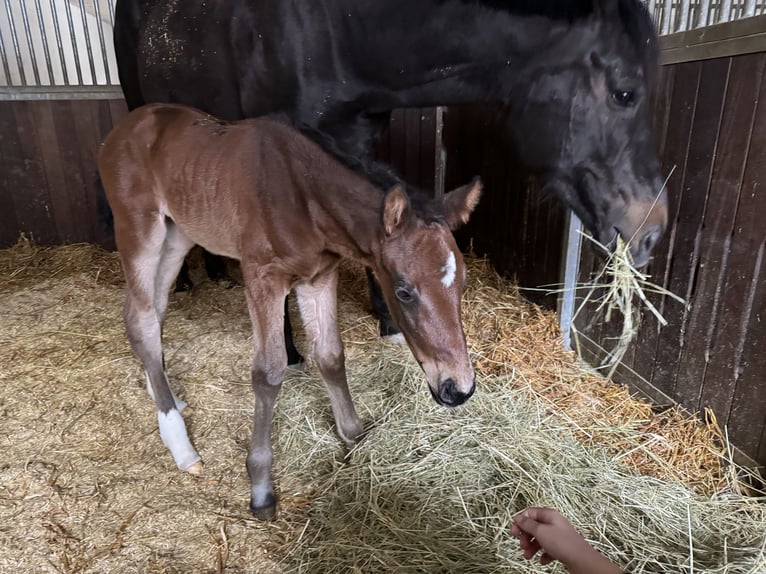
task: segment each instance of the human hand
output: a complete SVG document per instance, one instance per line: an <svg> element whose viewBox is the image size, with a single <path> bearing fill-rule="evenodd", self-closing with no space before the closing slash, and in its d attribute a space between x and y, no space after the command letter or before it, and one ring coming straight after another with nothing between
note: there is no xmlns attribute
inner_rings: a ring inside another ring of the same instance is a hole
<svg viewBox="0 0 766 574"><path fill-rule="evenodd" d="M511 527L511 533L520 540L525 559L531 559L540 551L540 561L544 566L555 560L560 560L571 574L587 573L592 574L619 574L619 568L593 548L558 511L550 508L539 508L533 507L526 509L517 515Z"/></svg>

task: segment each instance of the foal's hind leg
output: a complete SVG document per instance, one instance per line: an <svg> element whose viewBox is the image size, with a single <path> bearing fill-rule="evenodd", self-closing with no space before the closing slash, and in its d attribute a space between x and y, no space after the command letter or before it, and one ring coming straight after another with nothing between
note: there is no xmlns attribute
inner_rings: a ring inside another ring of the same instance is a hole
<svg viewBox="0 0 766 574"><path fill-rule="evenodd" d="M165 284L169 281L160 271L167 235L166 221L157 214L145 217L131 216L133 220L122 220L114 226L127 283L127 294L124 312L124 318L131 347L144 366L149 382L148 389L158 409L158 421L161 438L170 451L178 467L194 475L202 470L201 459L189 440L185 425L168 382L164 368L161 338L161 312L157 307L158 297L162 304L163 297L158 292L158 282Z"/></svg>
<svg viewBox="0 0 766 574"><path fill-rule="evenodd" d="M194 244L173 221L166 219L166 235L163 243L161 259L156 273L154 299L157 316L160 323L161 334L163 328L170 290L188 253ZM177 410L182 413L187 405L173 393L171 388ZM147 373L147 390L152 398L154 398L151 384ZM164 353L163 355L163 368L164 366Z"/></svg>
<svg viewBox="0 0 766 574"><path fill-rule="evenodd" d="M311 283L304 283L296 286L298 301L312 355L315 360L328 390L338 433L347 445L352 446L363 434L363 426L355 409L347 383L344 349L337 324L337 286L338 278L337 270L316 279Z"/></svg>

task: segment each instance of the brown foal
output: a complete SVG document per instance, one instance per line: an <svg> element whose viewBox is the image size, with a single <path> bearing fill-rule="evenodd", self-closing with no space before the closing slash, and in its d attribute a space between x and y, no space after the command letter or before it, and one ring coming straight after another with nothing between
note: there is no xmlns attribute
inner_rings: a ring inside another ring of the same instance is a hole
<svg viewBox="0 0 766 574"><path fill-rule="evenodd" d="M240 260L253 332L252 386L255 394L254 427L246 466L251 480L251 511L259 518L273 518L277 507L271 479L272 453L270 434L274 406L287 364L283 333L284 298L294 287L312 356L328 389L339 436L351 445L364 433L347 385L343 346L336 322L337 265L342 258L353 258L371 267L379 278L384 296L408 344L425 373L431 393L439 404L452 407L464 403L475 390L475 376L467 350L461 318L461 296L465 281L465 265L450 230L467 221L479 198L482 184L477 180L445 195L441 200L413 201L399 185L385 193L328 155L314 142L275 120L260 118L228 123L182 105L146 105L130 113L108 136L98 156L99 170L114 217L116 239L127 283L124 318L131 347L146 369L147 389L157 405L160 435L180 469L195 474L202 471L201 459L189 440L181 412L186 405L171 391L165 371L161 335L169 291L188 251L197 243L211 252Z"/></svg>

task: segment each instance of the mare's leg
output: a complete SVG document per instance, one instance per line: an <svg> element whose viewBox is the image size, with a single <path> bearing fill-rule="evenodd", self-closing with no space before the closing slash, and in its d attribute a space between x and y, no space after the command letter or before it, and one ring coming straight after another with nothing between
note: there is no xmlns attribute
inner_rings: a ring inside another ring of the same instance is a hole
<svg viewBox="0 0 766 574"><path fill-rule="evenodd" d="M369 289L370 299L373 310L379 321L379 333L381 337L400 335L401 331L395 323L383 298L381 288L371 268L366 267Z"/></svg>
<svg viewBox="0 0 766 574"><path fill-rule="evenodd" d="M273 489L271 473L273 454L270 436L276 399L280 389L287 364L282 322L283 318L283 302L289 290L287 283L280 284L271 278L259 276L257 268L243 261L242 266L248 306L253 328L254 356L252 370L252 385L255 396L253 431L247 462L247 468L251 483L250 511L258 518L265 520L272 519L276 512L276 499Z"/></svg>
<svg viewBox="0 0 766 574"><path fill-rule="evenodd" d="M165 249L165 242L168 235L167 222L157 214L133 214L115 223L115 232L126 278L127 294L124 310L124 317L128 338L132 348L143 364L149 383L147 388L157 407L160 435L180 469L195 474L202 471L201 458L191 444L175 398L170 388L164 368L161 338L161 319L157 304L158 297L157 286L160 277L167 283L160 271Z"/></svg>
<svg viewBox="0 0 766 574"><path fill-rule="evenodd" d="M288 366L298 368L304 363L304 358L298 351L294 343L293 334L289 313L288 297L285 297L284 306L284 335Z"/></svg>
<svg viewBox="0 0 766 574"><path fill-rule="evenodd" d="M344 350L337 324L337 286L338 278L337 270L315 280L310 284L305 283L295 286L299 306L310 345L312 356L316 362L328 391L339 436L351 447L363 434L363 426L355 409L347 383Z"/></svg>

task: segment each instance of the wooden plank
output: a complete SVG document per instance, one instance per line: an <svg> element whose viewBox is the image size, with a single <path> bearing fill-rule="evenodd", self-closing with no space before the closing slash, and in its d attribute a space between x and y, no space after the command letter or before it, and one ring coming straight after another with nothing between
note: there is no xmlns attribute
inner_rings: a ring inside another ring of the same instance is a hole
<svg viewBox="0 0 766 574"><path fill-rule="evenodd" d="M61 151L62 143L56 131L55 114L60 112L60 107L55 102L47 101L36 102L34 109L35 120L38 126L41 158L44 169L51 204L51 208L58 232L58 243L65 244L73 242L78 234L81 223L80 214L73 210L67 185L65 185L66 177ZM67 138L65 145L72 146L71 138Z"/></svg>
<svg viewBox="0 0 766 574"><path fill-rule="evenodd" d="M407 182L419 187L421 184L420 171L421 161L421 151L420 147L421 135L420 108L410 108L405 110L404 115L405 134L404 141L404 147L405 153L404 162L404 175Z"/></svg>
<svg viewBox="0 0 766 574"><path fill-rule="evenodd" d="M720 300L727 271L728 250L744 173L757 102L766 55L733 58L717 149L703 228L699 232L700 256L694 296L688 322L687 332L694 335L687 338L677 377L676 394L684 399L689 408L696 411L702 408L700 402L711 343L720 318Z"/></svg>
<svg viewBox="0 0 766 574"><path fill-rule="evenodd" d="M686 159L691 139L691 129L701 71L701 63L678 64L673 75L673 85L669 108L668 118L661 158L661 173L668 174L673 172L667 183L670 210L668 230L656 248L654 258L646 270L654 282L667 288L671 269L673 248L679 219ZM652 382L652 373L656 358L660 328L655 318L647 311L642 314L641 321L642 326L636 338L636 351L633 369L646 380ZM647 295L651 302L662 309L662 297L654 295Z"/></svg>
<svg viewBox="0 0 766 574"><path fill-rule="evenodd" d="M741 55L766 51L766 15L754 17L699 28L661 37L660 42L660 61L664 64L669 64Z"/></svg>
<svg viewBox="0 0 766 574"><path fill-rule="evenodd" d="M53 101L52 106L54 128L58 144L63 176L59 183L62 196L61 200L67 204L66 214L70 219L66 226L71 230L71 234L66 238L65 242L87 242L92 241L89 224L83 225L90 213L88 205L88 193L82 172L81 157L76 125L81 120L75 116L75 112L70 101Z"/></svg>
<svg viewBox="0 0 766 574"><path fill-rule="evenodd" d="M728 420L729 435L731 442L766 466L766 453L758 453L762 437L766 431L766 388L763 383L766 372L766 252L766 238L761 230L761 244L754 255L753 270L749 296L743 303L743 334L744 340L741 359L734 372L735 382L734 394ZM755 181L748 181L749 190L745 190L745 194L766 183L766 161L760 165L761 172L757 173ZM766 193L754 194L760 210L766 210ZM749 315L745 315L744 309L750 309Z"/></svg>
<svg viewBox="0 0 766 574"><path fill-rule="evenodd" d="M420 118L421 122L420 139L419 145L420 151L420 185L423 189L435 192L436 147L436 108L422 108Z"/></svg>
<svg viewBox="0 0 766 574"><path fill-rule="evenodd" d="M766 207L766 198L757 188L762 187L766 173L766 102L763 97L766 92L766 77L762 76L757 108L736 216L731 232L729 269L721 302L721 316L710 351L710 361L705 374L702 404L711 407L721 418L728 417L731 412L738 378L743 367L743 353L746 342L745 332L750 320L751 309L748 303L752 298L754 261L764 240L763 214ZM729 423L726 418L720 422Z"/></svg>
<svg viewBox="0 0 766 574"><path fill-rule="evenodd" d="M406 180L405 172L406 164L405 160L406 154L406 131L404 109L399 109L392 112L389 128L389 146L388 155L391 164L396 172Z"/></svg>
<svg viewBox="0 0 766 574"><path fill-rule="evenodd" d="M678 206L679 216L677 221L668 288L672 292L690 300L699 258L699 247L697 239L702 228L706 202L709 195L713 161L721 121L730 65L730 59L706 60L702 65L699 88L690 135L690 139L683 177L683 186ZM682 404L688 407L687 398L676 393L676 379L679 360L685 343L688 318L688 307L666 298L663 315L667 322L659 337L655 365L651 381L654 386L663 390Z"/></svg>
<svg viewBox="0 0 766 574"><path fill-rule="evenodd" d="M32 110L36 102L17 102L12 106L15 119L15 128L16 146L3 157L4 163L13 174L14 186L5 188L14 203L19 231L26 233L34 242L45 245L58 243L58 235L52 213L47 183L40 155L37 131Z"/></svg>
<svg viewBox="0 0 766 574"><path fill-rule="evenodd" d="M17 186L18 174L12 163L15 151L18 149L16 124L14 114L14 103L2 102L0 106L0 151L0 155L3 159L3 169L0 169L0 248L10 247L18 241L20 226L16 214L11 191Z"/></svg>

